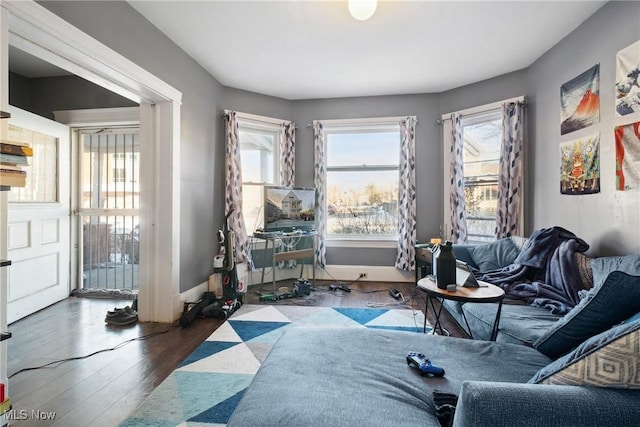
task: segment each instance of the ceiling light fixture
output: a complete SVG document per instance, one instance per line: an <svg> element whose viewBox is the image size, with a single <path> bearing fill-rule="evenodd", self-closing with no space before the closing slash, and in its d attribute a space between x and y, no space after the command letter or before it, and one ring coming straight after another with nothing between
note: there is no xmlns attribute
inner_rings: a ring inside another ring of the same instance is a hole
<svg viewBox="0 0 640 427"><path fill-rule="evenodd" d="M348 8L350 13L354 19L362 21L369 19L375 13L377 6L377 0L348 0Z"/></svg>

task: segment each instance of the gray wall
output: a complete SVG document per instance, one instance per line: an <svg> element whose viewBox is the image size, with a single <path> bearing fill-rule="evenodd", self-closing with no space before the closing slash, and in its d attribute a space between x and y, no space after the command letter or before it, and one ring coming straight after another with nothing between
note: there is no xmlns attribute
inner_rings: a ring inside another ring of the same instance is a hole
<svg viewBox="0 0 640 427"><path fill-rule="evenodd" d="M528 117L530 125L531 156L530 182L532 186L533 200L529 211L534 229L556 225L565 227L584 239L591 245L590 254L640 253L640 192L619 192L615 190L615 155L613 129L615 125L633 122L640 120L637 114L632 118L616 118L614 111L614 91L616 60L616 52L640 40L640 2L610 2L598 11L587 21L528 68L527 73ZM560 164L559 143L576 139L600 132L601 178L601 190L599 194L576 196L561 195L559 185ZM600 123L566 135L560 135L560 86L598 63L600 64Z"/></svg>
<svg viewBox="0 0 640 427"><path fill-rule="evenodd" d="M139 104L76 76L65 76L28 79L12 73L10 81L10 104L52 120L54 119L53 111L77 109L123 107L135 106ZM22 87L24 91L15 91ZM28 93L28 98L24 97Z"/></svg>
<svg viewBox="0 0 640 427"><path fill-rule="evenodd" d="M116 1L79 2L75 1L45 1L40 4L67 21L142 67L182 92L183 102L181 110L181 242L180 290L184 291L206 280L210 273L213 256L218 252L216 230L222 227L223 215L223 179L222 116L224 87L168 38L144 18L126 2Z"/></svg>
<svg viewBox="0 0 640 427"><path fill-rule="evenodd" d="M9 75L9 104L20 108L32 112L31 107L32 92L30 79L18 74L10 72Z"/></svg>
<svg viewBox="0 0 640 427"><path fill-rule="evenodd" d="M440 108L441 115L503 100L524 95L527 88L527 77L526 70L520 70L497 77L472 84L444 92L439 94Z"/></svg>

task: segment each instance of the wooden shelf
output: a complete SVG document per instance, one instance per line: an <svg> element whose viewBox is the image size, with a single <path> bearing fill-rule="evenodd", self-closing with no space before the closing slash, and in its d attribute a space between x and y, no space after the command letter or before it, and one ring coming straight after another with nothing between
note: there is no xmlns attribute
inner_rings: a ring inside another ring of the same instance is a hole
<svg viewBox="0 0 640 427"><path fill-rule="evenodd" d="M290 260L304 258L312 258L314 255L314 248L299 250L292 251L275 253L274 256L275 262L285 261Z"/></svg>

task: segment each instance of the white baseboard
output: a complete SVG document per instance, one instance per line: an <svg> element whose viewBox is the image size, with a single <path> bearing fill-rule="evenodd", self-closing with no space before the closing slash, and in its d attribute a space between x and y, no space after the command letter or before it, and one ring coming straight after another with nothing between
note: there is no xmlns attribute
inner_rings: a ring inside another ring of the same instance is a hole
<svg viewBox="0 0 640 427"><path fill-rule="evenodd" d="M362 272L367 276L359 279L360 282L366 281L385 282L412 282L416 279L414 272L406 272L390 266L364 266L342 265L327 265L324 270L319 269L316 273L316 278L323 280L338 280L348 282L356 281Z"/></svg>
<svg viewBox="0 0 640 427"><path fill-rule="evenodd" d="M390 266L365 266L343 265L327 265L324 269L316 268L316 279L321 280L337 280L345 282L352 282L359 278L360 273L364 273L368 276L359 280L361 282L367 281L384 282L413 282L415 279L415 273L402 271ZM286 268L284 269L276 268L276 280L294 279L300 277L300 267L299 265L291 269ZM249 285L262 283L262 269L253 270L249 275ZM272 267L265 268L264 283L271 283L273 279L272 272ZM312 277L311 265L305 265L302 276L310 280Z"/></svg>
<svg viewBox="0 0 640 427"><path fill-rule="evenodd" d="M202 298L204 292L208 291L208 281L206 281L184 292L180 293L180 311L182 309L184 302L195 302Z"/></svg>

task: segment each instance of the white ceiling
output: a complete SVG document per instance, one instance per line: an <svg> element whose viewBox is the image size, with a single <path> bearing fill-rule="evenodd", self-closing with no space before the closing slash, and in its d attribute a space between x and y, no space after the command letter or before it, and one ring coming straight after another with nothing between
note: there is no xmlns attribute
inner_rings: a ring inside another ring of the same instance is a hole
<svg viewBox="0 0 640 427"><path fill-rule="evenodd" d="M320 1L243 1L221 0L177 1L156 0L152 1L129 0L130 4L199 63L223 85L290 100L417 93L437 93L526 68L601 7L606 1L413 1L379 0L375 15L367 21L357 21L349 15L346 0ZM10 46L10 70L30 78L64 75L68 73Z"/></svg>
<svg viewBox="0 0 640 427"><path fill-rule="evenodd" d="M349 15L346 1L147 1L129 0L130 4L199 63L223 85L291 100L304 99L439 92L526 68L593 14L606 1L380 1L373 17L367 21L356 21Z"/></svg>

